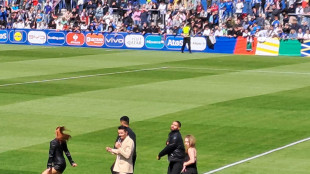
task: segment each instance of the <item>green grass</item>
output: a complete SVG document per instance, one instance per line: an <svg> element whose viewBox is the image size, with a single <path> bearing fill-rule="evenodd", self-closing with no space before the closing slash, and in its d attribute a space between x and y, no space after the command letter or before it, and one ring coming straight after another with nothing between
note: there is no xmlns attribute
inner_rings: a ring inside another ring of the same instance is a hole
<svg viewBox="0 0 310 174"><path fill-rule="evenodd" d="M116 128L119 124L119 116L130 115L132 129L136 132L138 157L135 174L164 174L168 165L166 158L156 161L156 156L164 146L172 120L180 120L183 126L181 131L183 135L192 134L197 137L198 163L199 172L203 173L302 139L310 136L310 106L309 102L310 96L310 59L298 57L266 57L195 53L191 54L183 54L175 52L116 50L80 48L1 45L0 53L0 164L0 174L32 174L42 172L45 168L48 156L49 141L54 138L54 129L59 125L64 125L70 130L73 137L68 144L73 158L79 165L76 169L68 166L65 173L86 174L107 174L115 157L104 151L106 146L112 146L116 136ZM279 174L288 173L308 173L309 142L306 142L224 170L218 173L246 174L251 173ZM80 76L100 74L101 76L6 86L1 85ZM141 69L155 68L166 67L157 70L141 71Z"/></svg>

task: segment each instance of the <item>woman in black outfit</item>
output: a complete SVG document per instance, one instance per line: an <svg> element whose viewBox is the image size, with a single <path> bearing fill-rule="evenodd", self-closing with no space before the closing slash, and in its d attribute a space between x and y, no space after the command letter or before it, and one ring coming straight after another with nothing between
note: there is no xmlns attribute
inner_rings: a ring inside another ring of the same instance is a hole
<svg viewBox="0 0 310 174"><path fill-rule="evenodd" d="M63 126L61 127L57 127L55 132L56 134L56 138L50 142L49 157L47 165L47 169L41 174L59 174L63 173L66 167L66 163L63 153L64 151L67 157L70 162L71 166L75 167L78 165L73 161L67 146L67 141L72 137L68 134L63 133L63 131L67 130Z"/></svg>
<svg viewBox="0 0 310 174"><path fill-rule="evenodd" d="M183 167L182 174L198 174L197 167L197 152L195 147L196 141L194 136L190 135L186 135L184 139L184 143L186 148L186 153L185 162L183 163Z"/></svg>

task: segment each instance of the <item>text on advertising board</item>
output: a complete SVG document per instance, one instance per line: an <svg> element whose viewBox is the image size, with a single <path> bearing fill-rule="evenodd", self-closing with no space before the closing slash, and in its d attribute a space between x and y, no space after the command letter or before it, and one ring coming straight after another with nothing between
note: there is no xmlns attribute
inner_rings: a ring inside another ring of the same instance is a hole
<svg viewBox="0 0 310 174"><path fill-rule="evenodd" d="M108 36L107 34L105 38L105 42L107 46L108 47L114 47L119 48L124 46L124 36L120 34L108 34Z"/></svg>
<svg viewBox="0 0 310 174"><path fill-rule="evenodd" d="M164 46L164 40L163 36L159 36L155 35L156 36L152 35L150 35L146 37L145 40L146 43L145 44L147 48L152 49L162 49Z"/></svg>
<svg viewBox="0 0 310 174"><path fill-rule="evenodd" d="M27 32L23 30L11 30L9 33L9 38L10 42L15 43L25 43L27 40Z"/></svg>
<svg viewBox="0 0 310 174"><path fill-rule="evenodd" d="M66 39L66 41L68 45L76 45L80 46L84 44L84 35L80 33L74 33L70 32L72 33L68 33Z"/></svg>
<svg viewBox="0 0 310 174"><path fill-rule="evenodd" d="M144 45L144 37L141 35L127 35L125 38L125 45L129 48L142 48Z"/></svg>
<svg viewBox="0 0 310 174"><path fill-rule="evenodd" d="M104 42L104 36L101 34L97 34L99 35L95 34L89 33L86 35L86 44L89 46L94 46L99 47L103 46Z"/></svg>
<svg viewBox="0 0 310 174"><path fill-rule="evenodd" d="M65 42L65 34L62 32L49 32L47 35L47 42L52 45L63 45Z"/></svg>
<svg viewBox="0 0 310 174"><path fill-rule="evenodd" d="M28 39L29 43L34 44L44 44L46 41L46 36L45 32L41 31L30 31L28 34Z"/></svg>
<svg viewBox="0 0 310 174"><path fill-rule="evenodd" d="M166 39L166 45L167 49L174 50L180 50L183 44L183 37L179 36L168 36Z"/></svg>
<svg viewBox="0 0 310 174"><path fill-rule="evenodd" d="M204 37L191 37L191 50L201 51L205 50L207 46L206 42L206 38Z"/></svg>
<svg viewBox="0 0 310 174"><path fill-rule="evenodd" d="M0 42L7 42L8 38L8 33L5 31L1 31L0 29Z"/></svg>

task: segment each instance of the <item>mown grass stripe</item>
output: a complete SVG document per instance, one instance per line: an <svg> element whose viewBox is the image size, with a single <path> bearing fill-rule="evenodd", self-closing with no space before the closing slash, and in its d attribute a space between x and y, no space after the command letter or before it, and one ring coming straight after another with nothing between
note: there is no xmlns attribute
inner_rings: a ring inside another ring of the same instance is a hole
<svg viewBox="0 0 310 174"><path fill-rule="evenodd" d="M224 170L224 169L232 167L237 165L240 164L244 163L257 158L267 155L280 150L296 145L307 141L310 140L310 137L303 139L289 144L278 148L274 149L271 150L248 158L240 161L238 161L234 163L226 165L217 169L204 173L205 174L210 174L215 173L219 171Z"/></svg>
<svg viewBox="0 0 310 174"><path fill-rule="evenodd" d="M75 79L79 79L83 78L94 77L110 75L120 74L136 72L145 71L149 71L162 69L166 69L168 67L160 67L156 68L142 69L131 70L119 72L114 72L102 74L96 74L86 75L70 77L61 78L53 79L49 79L36 81L24 82L17 83L5 84L0 85L0 87L11 86L20 85L29 84L40 83L56 81L70 80Z"/></svg>

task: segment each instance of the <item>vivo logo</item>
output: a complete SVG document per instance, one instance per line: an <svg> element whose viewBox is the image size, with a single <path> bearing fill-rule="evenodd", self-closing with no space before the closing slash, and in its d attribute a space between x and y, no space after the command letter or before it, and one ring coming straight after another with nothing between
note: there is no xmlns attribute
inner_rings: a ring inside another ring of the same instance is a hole
<svg viewBox="0 0 310 174"><path fill-rule="evenodd" d="M116 38L112 37L108 39L107 37L106 42L111 43L119 43L123 44L124 43L124 39L122 38Z"/></svg>

